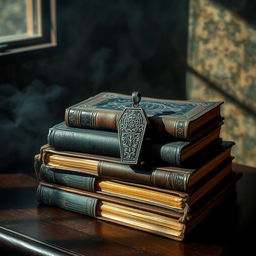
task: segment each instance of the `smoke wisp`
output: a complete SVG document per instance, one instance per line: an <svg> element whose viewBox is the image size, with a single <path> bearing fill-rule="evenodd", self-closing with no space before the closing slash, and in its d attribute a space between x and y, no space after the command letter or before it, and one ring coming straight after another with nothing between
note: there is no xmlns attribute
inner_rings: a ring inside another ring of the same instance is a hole
<svg viewBox="0 0 256 256"><path fill-rule="evenodd" d="M48 128L57 122L60 114L55 111L55 106L64 95L65 90L61 87L57 85L48 86L39 81L34 81L22 90L18 89L16 86L8 84L4 84L0 86L0 117L1 121L0 126L1 136L1 144L2 148L0 156L0 169L2 170L8 166L8 169L24 169L33 170L33 158L35 154L39 152L40 146L46 143L47 139Z"/></svg>

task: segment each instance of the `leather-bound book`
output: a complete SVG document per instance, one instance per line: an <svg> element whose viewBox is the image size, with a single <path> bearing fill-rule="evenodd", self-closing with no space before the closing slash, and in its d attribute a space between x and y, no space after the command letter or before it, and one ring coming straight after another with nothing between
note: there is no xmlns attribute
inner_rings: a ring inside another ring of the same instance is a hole
<svg viewBox="0 0 256 256"><path fill-rule="evenodd" d="M198 184L222 165L230 161L231 149L234 144L233 142L225 142L225 141L218 144L213 147L209 147L206 151L198 153L198 155L186 163L186 167L156 166L145 164L140 166L134 167L122 164L118 158L72 152L64 151L58 151L46 145L42 147L40 154L35 156L36 160L35 163L43 164L46 167L52 169L67 170L74 173L86 174L102 178L119 180L167 189L172 190L176 190L186 192L192 191Z"/></svg>
<svg viewBox="0 0 256 256"><path fill-rule="evenodd" d="M210 125L215 120L220 119L220 105L224 102L215 102L183 101L142 97L140 105L145 111L149 118L150 126L149 130L152 134L159 135L170 135L180 140L192 140ZM103 92L95 96L87 99L66 109L65 116L65 121L68 126L92 129L102 130L117 131L117 121L124 108L132 106L131 96L115 93Z"/></svg>
<svg viewBox="0 0 256 256"><path fill-rule="evenodd" d="M216 188L211 190L204 199L199 202L193 209L189 209L184 213L179 213L159 207L154 206L106 195L86 191L44 182L40 182L37 192L37 198L40 203L50 206L58 207L67 210L83 214L103 220L148 232L180 241L184 240L186 234L205 218L210 213L225 200L229 198L234 192L236 176L232 174L223 184L223 182Z"/></svg>
<svg viewBox="0 0 256 256"><path fill-rule="evenodd" d="M49 129L48 138L48 144L52 147L58 150L63 150L86 153L117 157L120 157L120 151L118 135L116 132L102 131L98 130L75 128L66 126L64 123L60 123ZM160 137L158 140L146 139L142 151L142 160L147 161L154 159L154 162L165 162L170 165L179 166L186 160L201 150L202 150L210 144L219 140L220 128L220 123L218 128L216 128L197 140L192 142L186 141L168 141L170 142L162 141Z"/></svg>
<svg viewBox="0 0 256 256"><path fill-rule="evenodd" d="M162 189L150 186L109 179L104 179L70 171L58 169L49 168L43 165L41 165L39 170L36 169L39 180L52 184L56 184L79 189L104 195L108 195L129 200L136 202L140 202L148 205L152 205L175 211L175 212L184 213L189 205L190 208L206 195L216 186L230 175L232 171L231 164L231 159L228 160L210 173L203 179L188 193L181 192L174 190Z"/></svg>

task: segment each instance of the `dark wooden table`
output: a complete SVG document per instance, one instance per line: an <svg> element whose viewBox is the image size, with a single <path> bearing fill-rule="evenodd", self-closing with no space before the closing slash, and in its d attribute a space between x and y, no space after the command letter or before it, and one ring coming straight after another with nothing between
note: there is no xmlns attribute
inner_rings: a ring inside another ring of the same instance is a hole
<svg viewBox="0 0 256 256"><path fill-rule="evenodd" d="M191 233L185 242L179 242L105 222L63 210L38 205L35 198L37 182L33 177L22 173L0 173L0 255L97 255L125 256L130 255L190 255L256 255L255 251L249 254L249 250L254 249L256 208L256 169L238 165L234 165L234 170L243 173L243 177L237 183L237 195L215 211Z"/></svg>

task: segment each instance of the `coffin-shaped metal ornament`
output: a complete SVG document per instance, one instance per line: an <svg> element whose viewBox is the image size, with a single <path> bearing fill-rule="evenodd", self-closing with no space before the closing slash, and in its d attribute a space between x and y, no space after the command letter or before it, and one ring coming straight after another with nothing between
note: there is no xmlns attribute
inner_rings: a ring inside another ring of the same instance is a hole
<svg viewBox="0 0 256 256"><path fill-rule="evenodd" d="M136 165L140 164L141 151L144 138L148 122L146 114L143 108L139 107L139 103L141 99L141 95L137 92L133 92L132 95L133 106L125 108L122 113L118 121L118 132L120 148L120 154L122 163L132 165Z"/></svg>

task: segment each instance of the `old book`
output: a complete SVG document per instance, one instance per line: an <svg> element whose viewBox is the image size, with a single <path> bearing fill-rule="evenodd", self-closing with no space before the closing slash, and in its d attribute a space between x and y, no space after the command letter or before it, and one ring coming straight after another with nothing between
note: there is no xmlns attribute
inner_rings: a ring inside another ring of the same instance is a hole
<svg viewBox="0 0 256 256"><path fill-rule="evenodd" d="M222 181L231 174L232 170L231 165L231 161L228 163L223 163L218 168L208 175L200 182L199 186L196 186L194 190L189 193L186 193L173 190L162 189L150 186L109 179L104 179L70 171L49 168L44 165L41 165L39 170L37 170L39 180L46 182L84 190L105 195L109 195L120 198L127 199L137 202L141 202L146 204L158 206L178 212L185 212L187 206L191 207Z"/></svg>
<svg viewBox="0 0 256 256"><path fill-rule="evenodd" d="M204 130L211 122L220 118L220 105L224 102L206 102L184 101L149 98L143 96L140 105L145 110L150 122L150 129L154 134L169 135L181 140L191 140ZM102 130L117 131L117 120L120 114L125 107L131 106L131 96L114 93L104 92L87 99L66 109L65 116L65 121L68 126Z"/></svg>
<svg viewBox="0 0 256 256"><path fill-rule="evenodd" d="M234 192L234 186L235 178L233 177L216 190L212 191L213 193L195 208L185 215L184 213L181 214L158 207L145 205L141 203L133 202L127 200L80 190L63 186L41 182L38 187L37 194L37 198L40 203L61 208L67 210L83 214L103 220L159 235L180 241L184 240L186 234L205 218L211 212Z"/></svg>
<svg viewBox="0 0 256 256"><path fill-rule="evenodd" d="M87 174L100 177L101 178L107 178L136 183L162 188L187 192L191 191L201 180L216 169L222 164L230 160L231 149L234 144L233 142L221 142L221 143L210 148L206 151L202 152L194 158L186 163L189 168L181 167L144 165L136 167L132 167L127 165L123 165L118 158L72 152L64 151L58 151L46 145L41 148L40 155L36 156L40 163L44 164L46 167L72 171L74 172Z"/></svg>
<svg viewBox="0 0 256 256"><path fill-rule="evenodd" d="M75 128L66 126L64 123L60 123L49 129L48 138L48 144L52 147L58 150L63 150L86 153L103 155L116 157L120 157L120 150L118 136L116 132L103 131ZM186 160L215 141L219 140L220 126L194 142L180 141L161 142L159 138L158 141L147 140L145 141L141 160L150 161L153 157L154 161L165 162L171 165L179 166Z"/></svg>

